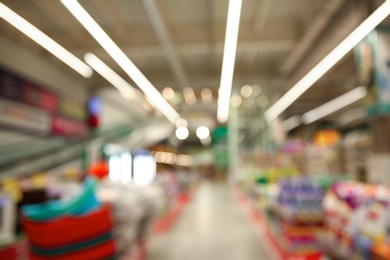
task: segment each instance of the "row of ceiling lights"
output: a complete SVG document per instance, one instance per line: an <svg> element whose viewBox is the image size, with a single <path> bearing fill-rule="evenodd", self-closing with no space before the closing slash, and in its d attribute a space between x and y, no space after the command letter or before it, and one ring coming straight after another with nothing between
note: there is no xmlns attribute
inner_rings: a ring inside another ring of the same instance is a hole
<svg viewBox="0 0 390 260"><path fill-rule="evenodd" d="M249 85L245 85L241 87L240 92L241 95L237 94L232 95L230 103L231 103L231 106L236 108L240 107L243 103L243 99L247 99L248 102L246 104L249 106L253 105L254 99L251 99L251 97L255 97L256 103L259 107L264 108L268 105L268 98L264 95L262 95L262 88L258 85L252 85L254 86Z"/></svg>
<svg viewBox="0 0 390 260"><path fill-rule="evenodd" d="M2 18L36 42L66 64L85 77L89 77L93 74L92 67L115 87L119 90L123 97L135 100L139 97L139 93L133 87L93 54L88 53L85 57L86 64L64 48L48 36L12 10L0 2L0 17ZM148 102L158 109L174 124L181 118L177 112L164 98L128 57L124 53L91 16L80 4L77 0L61 0L62 4L67 8L101 46L118 64L137 85L143 91ZM218 120L223 123L227 121L228 106L230 99L231 87L236 49L241 6L241 0L230 0L229 5L224 56L220 92L224 94L219 96L218 107ZM196 102L196 97L192 88L186 87L183 92L185 100L188 104L192 104ZM204 89L201 94L204 103L212 103L212 95L211 90ZM224 114L221 118L221 113Z"/></svg>
<svg viewBox="0 0 390 260"><path fill-rule="evenodd" d="M357 44L389 15L390 11L390 1L387 0L333 50L298 82L281 98L266 111L266 118L270 121L274 120L304 93L327 72ZM164 98L115 43L104 31L81 5L75 0L60 0L64 5L76 18L140 88L149 99L149 101L165 115L173 124L181 117L177 112ZM224 123L227 121L228 117L230 101L238 34L242 0L229 0L228 15L225 39L225 43L220 86L218 98L218 110L217 117L219 122ZM91 77L92 71L87 65L72 54L49 37L3 4L0 2L0 16L39 44L76 71L85 77ZM183 91L184 97L193 95L192 94L186 95L185 92L194 94L192 88L187 88ZM125 89L129 89L128 85Z"/></svg>
<svg viewBox="0 0 390 260"><path fill-rule="evenodd" d="M191 87L186 87L183 91L183 96L185 101L188 105L192 105L196 104L197 100L197 98L194 91ZM203 88L200 93L203 104L207 105L211 105L213 102L213 96L212 91L208 88ZM162 94L166 100L171 101L173 101L178 93L175 92L172 88L168 87L167 87L163 89Z"/></svg>
<svg viewBox="0 0 390 260"><path fill-rule="evenodd" d="M154 154L155 158L157 163L168 164L172 165L175 164L179 166L188 166L192 165L192 157L189 155L180 154L176 155L177 154L167 152L163 152L159 151Z"/></svg>

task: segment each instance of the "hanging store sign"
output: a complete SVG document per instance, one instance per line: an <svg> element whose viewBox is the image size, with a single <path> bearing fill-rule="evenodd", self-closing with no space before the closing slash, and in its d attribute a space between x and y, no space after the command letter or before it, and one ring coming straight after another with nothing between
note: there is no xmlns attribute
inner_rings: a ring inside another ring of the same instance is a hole
<svg viewBox="0 0 390 260"><path fill-rule="evenodd" d="M47 91L41 89L29 83L24 83L22 87L22 100L26 103L31 104L52 112L56 111L58 102L57 97L53 94Z"/></svg>
<svg viewBox="0 0 390 260"><path fill-rule="evenodd" d="M88 135L88 129L85 123L83 122L72 119L58 115L54 115L52 121L52 133L56 135L65 136L73 136L84 137Z"/></svg>
<svg viewBox="0 0 390 260"><path fill-rule="evenodd" d="M50 129L51 118L49 113L43 110L39 109L26 105L3 99L0 98L0 123L7 126L25 129L34 131L40 133L45 134L49 133Z"/></svg>
<svg viewBox="0 0 390 260"><path fill-rule="evenodd" d="M62 115L70 117L77 120L86 121L87 119L87 113L86 108L72 101L66 99L62 99L59 103L59 111Z"/></svg>

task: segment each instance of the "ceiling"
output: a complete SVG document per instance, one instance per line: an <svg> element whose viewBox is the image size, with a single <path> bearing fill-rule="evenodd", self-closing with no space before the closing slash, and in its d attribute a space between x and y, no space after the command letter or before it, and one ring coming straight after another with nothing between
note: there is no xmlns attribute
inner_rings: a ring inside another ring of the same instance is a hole
<svg viewBox="0 0 390 260"><path fill-rule="evenodd" d="M220 80L228 5L228 0L96 0L92 1L80 0L81 4L110 36L159 91L168 86L179 92L188 86L193 88L198 98L198 103L192 106L183 104L177 108L181 114L197 118L201 115L209 120L216 117L216 99ZM260 84L273 103L302 77L346 36L383 1L379 0L243 0L235 68L233 87L238 88L245 84ZM47 34L64 47L81 59L85 53L90 52L95 54L133 85L136 86L119 67L58 0L2 0L5 4ZM284 118L303 113L357 86L353 56L351 52L283 114ZM109 84L96 73L89 79L84 79L32 41L4 21L0 21L0 36L6 37L22 47L43 57L62 69L64 73L90 87L104 88ZM210 88L214 96L214 103L209 105L200 104L200 91L204 88Z"/></svg>

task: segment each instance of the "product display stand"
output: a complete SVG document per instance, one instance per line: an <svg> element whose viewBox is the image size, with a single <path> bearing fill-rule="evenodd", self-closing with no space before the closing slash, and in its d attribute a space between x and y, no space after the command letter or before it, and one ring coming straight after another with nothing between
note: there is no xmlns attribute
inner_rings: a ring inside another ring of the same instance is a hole
<svg viewBox="0 0 390 260"><path fill-rule="evenodd" d="M265 215L261 212L253 207L251 202L237 187L234 191L234 195L240 207L243 212L245 217L255 231L258 237L261 242L266 244L265 247L269 249L269 254L272 255L275 259L286 260L316 260L321 259L322 255L320 252L298 253L294 253L287 250L283 247L282 241L281 237L276 235L269 226L266 221Z"/></svg>

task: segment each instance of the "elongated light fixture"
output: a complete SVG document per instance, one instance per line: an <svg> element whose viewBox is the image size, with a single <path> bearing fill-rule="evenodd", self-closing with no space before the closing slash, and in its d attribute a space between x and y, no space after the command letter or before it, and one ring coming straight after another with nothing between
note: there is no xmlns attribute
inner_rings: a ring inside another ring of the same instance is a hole
<svg viewBox="0 0 390 260"><path fill-rule="evenodd" d="M217 118L220 123L225 123L228 119L230 100L234 70L235 59L236 55L237 42L239 29L239 25L241 12L242 0L230 0L229 2L227 22L225 40L224 52L222 68L220 88L219 87L218 107Z"/></svg>
<svg viewBox="0 0 390 260"><path fill-rule="evenodd" d="M366 87L360 86L318 107L302 115L302 120L304 124L309 124L316 121L337 111L361 99L366 96L367 92Z"/></svg>
<svg viewBox="0 0 390 260"><path fill-rule="evenodd" d="M390 0L387 0L376 10L351 33L322 60L299 81L283 96L264 113L268 121L271 121L275 119L284 111L328 71L366 36L390 14Z"/></svg>
<svg viewBox="0 0 390 260"><path fill-rule="evenodd" d="M48 36L22 17L5 5L0 2L0 18L2 18L17 29L37 43L70 67L83 76L87 78L93 74L93 70L86 64L71 53Z"/></svg>
<svg viewBox="0 0 390 260"><path fill-rule="evenodd" d="M295 115L283 121L284 130L287 132L297 127L301 124L301 117L297 115Z"/></svg>
<svg viewBox="0 0 390 260"><path fill-rule="evenodd" d="M174 124L181 117L178 113L164 98L160 93L142 73L135 65L115 43L104 31L83 7L79 4L77 0L60 0L63 4L75 17L95 39L107 52L139 87L156 107L158 109Z"/></svg>
<svg viewBox="0 0 390 260"><path fill-rule="evenodd" d="M95 55L91 53L88 53L84 55L84 59L89 66L90 66L98 73L109 82L116 88L126 97L128 97L134 100L136 100L137 96L137 90L127 82L114 71Z"/></svg>

